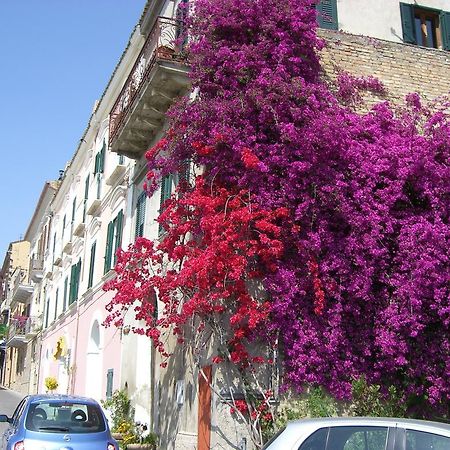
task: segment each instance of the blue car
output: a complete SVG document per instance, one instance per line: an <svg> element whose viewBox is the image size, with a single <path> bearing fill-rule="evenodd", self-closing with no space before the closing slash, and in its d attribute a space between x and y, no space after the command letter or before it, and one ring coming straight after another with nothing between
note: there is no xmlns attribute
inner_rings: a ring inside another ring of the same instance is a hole
<svg viewBox="0 0 450 450"><path fill-rule="evenodd" d="M0 421L10 424L1 438L0 450L119 450L118 443L112 438L107 421L100 406L95 400L83 397L62 395L31 395L26 397L20 402L11 418L6 415L0 415Z"/></svg>

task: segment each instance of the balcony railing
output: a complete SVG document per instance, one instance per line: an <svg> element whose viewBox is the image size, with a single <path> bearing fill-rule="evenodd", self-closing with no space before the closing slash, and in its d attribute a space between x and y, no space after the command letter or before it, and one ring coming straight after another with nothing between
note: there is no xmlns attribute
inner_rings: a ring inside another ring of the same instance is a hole
<svg viewBox="0 0 450 450"><path fill-rule="evenodd" d="M33 258L32 257L30 264L30 275L31 279L35 282L39 282L43 277L44 260L43 256L37 256Z"/></svg>
<svg viewBox="0 0 450 450"><path fill-rule="evenodd" d="M148 85L149 81L152 76L153 69L158 65L158 62L183 62L185 59L176 43L177 40L181 22L174 19L159 17L147 38L141 51L110 113L109 136L109 144L110 148L117 139L129 117L141 97L142 92L144 87Z"/></svg>
<svg viewBox="0 0 450 450"><path fill-rule="evenodd" d="M27 271L22 269L18 268L13 275L14 279L13 291L12 292L11 302L17 302L26 303L31 296L33 292L33 286L29 283Z"/></svg>
<svg viewBox="0 0 450 450"><path fill-rule="evenodd" d="M38 317L33 317L19 316L21 317L11 318L9 327L8 328L8 345L14 347L18 347L26 345L29 340L38 334L41 329L41 319Z"/></svg>

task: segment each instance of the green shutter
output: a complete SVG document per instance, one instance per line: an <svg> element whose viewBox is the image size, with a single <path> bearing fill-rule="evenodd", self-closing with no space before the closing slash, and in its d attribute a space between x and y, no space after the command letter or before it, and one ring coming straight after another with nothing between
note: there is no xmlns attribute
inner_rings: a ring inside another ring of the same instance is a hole
<svg viewBox="0 0 450 450"><path fill-rule="evenodd" d="M54 316L54 320L56 320L57 316L58 309L58 305L59 289L56 289L55 297L55 301Z"/></svg>
<svg viewBox="0 0 450 450"><path fill-rule="evenodd" d="M72 221L73 223L75 219L76 209L76 196L73 200L72 209Z"/></svg>
<svg viewBox="0 0 450 450"><path fill-rule="evenodd" d="M87 204L89 193L90 176L88 175L85 180L85 190L84 195L83 218L83 223L85 223L86 219L86 214Z"/></svg>
<svg viewBox="0 0 450 450"><path fill-rule="evenodd" d="M113 389L113 369L108 369L107 373L106 392L106 398L108 399L112 397Z"/></svg>
<svg viewBox="0 0 450 450"><path fill-rule="evenodd" d="M317 21L320 28L322 28L334 30L338 30L337 2L336 0L320 0L316 6L317 12Z"/></svg>
<svg viewBox="0 0 450 450"><path fill-rule="evenodd" d="M88 284L88 288L92 287L93 283L94 267L95 262L96 242L94 242L91 247L90 264L89 271Z"/></svg>
<svg viewBox="0 0 450 450"><path fill-rule="evenodd" d="M416 40L414 20L414 12L413 5L409 4L400 3L401 20L402 24L403 38L403 42L406 43L416 44Z"/></svg>
<svg viewBox="0 0 450 450"><path fill-rule="evenodd" d="M118 214L115 221L115 233L114 254L114 266L117 260L117 251L121 246L122 240L123 218L123 210L121 210Z"/></svg>
<svg viewBox="0 0 450 450"><path fill-rule="evenodd" d="M74 296L75 278L75 265L72 265L71 270L70 282L69 293L69 306L74 300Z"/></svg>
<svg viewBox="0 0 450 450"><path fill-rule="evenodd" d="M100 163L99 169L100 173L103 173L104 171L105 160L106 148L106 143L104 139L102 148L100 152L100 159L99 163Z"/></svg>
<svg viewBox="0 0 450 450"><path fill-rule="evenodd" d="M76 281L75 296L74 300L77 300L78 296L80 280L81 270L81 259L80 259L77 264L76 267Z"/></svg>
<svg viewBox="0 0 450 450"><path fill-rule="evenodd" d="M138 237L143 236L145 220L145 213L146 197L146 193L142 192L139 196L137 200L136 207L136 214L135 233L135 237Z"/></svg>
<svg viewBox="0 0 450 450"><path fill-rule="evenodd" d="M107 235L107 239L105 251L104 270L104 274L105 274L110 270L111 266L111 262L113 249L114 229L114 222L110 222L108 225Z"/></svg>
<svg viewBox="0 0 450 450"><path fill-rule="evenodd" d="M67 307L67 303L68 287L68 277L66 277L64 283L63 301L63 311L65 311Z"/></svg>
<svg viewBox="0 0 450 450"><path fill-rule="evenodd" d="M450 50L450 12L443 11L440 15L441 34L442 36L442 45L444 50Z"/></svg>

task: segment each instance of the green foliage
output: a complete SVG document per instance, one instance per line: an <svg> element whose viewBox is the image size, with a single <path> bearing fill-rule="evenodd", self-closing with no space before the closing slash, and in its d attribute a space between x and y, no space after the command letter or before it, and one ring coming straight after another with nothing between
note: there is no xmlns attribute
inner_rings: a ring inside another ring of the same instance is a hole
<svg viewBox="0 0 450 450"><path fill-rule="evenodd" d="M349 407L350 414L356 416L394 417L405 417L407 412L407 404L402 398L396 387L392 386L387 387L387 392L383 393L380 385L374 384L368 384L365 377L361 377L352 383L352 393L353 399Z"/></svg>
<svg viewBox="0 0 450 450"><path fill-rule="evenodd" d="M119 428L121 428L124 423L133 423L131 418L132 414L131 402L126 392L122 390L117 390L113 392L111 397L101 402L103 407L108 410L111 415L112 423L111 431L116 432L122 433Z"/></svg>
<svg viewBox="0 0 450 450"><path fill-rule="evenodd" d="M121 435L119 443L121 449L127 449L129 444L145 444L150 447L156 449L158 439L156 434L150 433L143 435L146 429L139 424L133 421L134 411L131 406L131 402L127 394L124 390L116 390L109 399L101 401L103 407L108 410L111 416L112 423L111 430L113 433L117 433Z"/></svg>

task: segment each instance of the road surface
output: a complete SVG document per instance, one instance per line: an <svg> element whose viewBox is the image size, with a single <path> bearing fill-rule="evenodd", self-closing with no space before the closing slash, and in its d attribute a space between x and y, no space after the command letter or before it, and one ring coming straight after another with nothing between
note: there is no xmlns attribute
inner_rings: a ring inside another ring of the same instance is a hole
<svg viewBox="0 0 450 450"><path fill-rule="evenodd" d="M10 417L13 413L16 407L20 401L24 396L15 392L4 388L0 385L0 414L6 414ZM0 438L3 433L6 427L4 423L0 423Z"/></svg>

